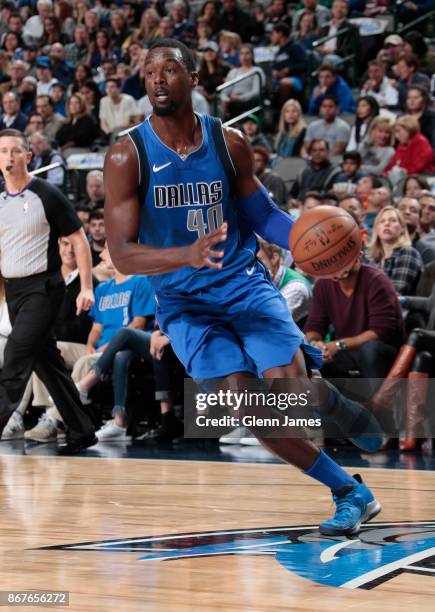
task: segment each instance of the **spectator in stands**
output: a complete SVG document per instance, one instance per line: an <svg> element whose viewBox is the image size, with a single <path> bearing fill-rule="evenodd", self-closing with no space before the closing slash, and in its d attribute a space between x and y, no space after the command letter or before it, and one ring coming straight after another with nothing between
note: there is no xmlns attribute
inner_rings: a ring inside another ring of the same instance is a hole
<svg viewBox="0 0 435 612"><path fill-rule="evenodd" d="M324 365L321 370L324 377L348 378L350 370L357 370L365 380L366 400L373 395L380 383L379 379L386 376L405 338L405 332L400 305L393 287L387 276L381 271L372 266L360 263L359 257L352 264L332 279L319 279L315 284L307 322L304 327L307 339L314 346L322 350ZM336 338L331 341L323 341L331 324L334 329Z"/></svg>
<svg viewBox="0 0 435 612"><path fill-rule="evenodd" d="M307 166L299 174L291 188L291 196L299 200L303 200L308 191L327 191L331 186L335 175L339 173L340 169L333 165L329 159L329 146L327 141L322 139L312 139L307 146L308 159Z"/></svg>
<svg viewBox="0 0 435 612"><path fill-rule="evenodd" d="M203 94L208 101L213 101L216 96L216 88L223 83L230 69L230 67L223 63L219 56L219 48L216 42L210 41L205 45L199 68L199 85Z"/></svg>
<svg viewBox="0 0 435 612"><path fill-rule="evenodd" d="M14 12L9 15L7 22L7 29L9 32L13 32L17 34L20 38L20 45L21 47L23 42L22 39L24 22L22 17L19 12Z"/></svg>
<svg viewBox="0 0 435 612"><path fill-rule="evenodd" d="M318 70L318 78L319 84L315 86L310 97L308 108L309 114L318 114L322 103L325 97L334 97L338 102L338 110L341 112L354 112L356 108L351 89L344 79L339 75L336 67L331 64L322 64Z"/></svg>
<svg viewBox="0 0 435 612"><path fill-rule="evenodd" d="M202 6L200 10L199 17L205 20L211 29L211 32L214 36L219 30L219 6L216 0L206 0Z"/></svg>
<svg viewBox="0 0 435 612"><path fill-rule="evenodd" d="M109 32L104 29L97 30L95 43L91 42L88 51L88 56L86 62L92 69L97 69L102 64L104 60L111 60L114 56L118 62L120 59L120 50L113 46Z"/></svg>
<svg viewBox="0 0 435 612"><path fill-rule="evenodd" d="M77 67L80 64L85 64L88 56L88 48L90 41L88 32L85 26L79 25L74 28L74 41L65 45L65 60L69 65Z"/></svg>
<svg viewBox="0 0 435 612"><path fill-rule="evenodd" d="M57 42L63 43L66 42L70 42L70 39L61 33L60 25L56 17L52 16L48 16L43 19L44 30L42 38L40 45L44 47L51 45Z"/></svg>
<svg viewBox="0 0 435 612"><path fill-rule="evenodd" d="M304 213L318 206L322 205L322 195L317 191L308 191L300 203L299 209L300 213L300 217Z"/></svg>
<svg viewBox="0 0 435 612"><path fill-rule="evenodd" d="M50 97L53 103L55 113L58 113L64 117L68 116L67 115L66 104L66 88L64 84L60 82L54 84L51 88L50 93Z"/></svg>
<svg viewBox="0 0 435 612"><path fill-rule="evenodd" d="M54 112L54 106L52 101L48 95L38 95L36 99L36 111L42 116L44 123L44 132L52 142L56 139L56 135L61 126L65 123L65 118L59 114Z"/></svg>
<svg viewBox="0 0 435 612"><path fill-rule="evenodd" d="M370 125L367 138L363 141L358 149L361 155L362 163L362 171L371 174L382 174L390 162L395 152L392 142L393 132L393 124L388 117L381 116L374 118Z"/></svg>
<svg viewBox="0 0 435 612"><path fill-rule="evenodd" d="M65 236L59 239L59 252L62 262L61 271L66 287L64 296L59 308L57 319L54 327L54 331L57 341L57 345L66 363L68 369L72 369L77 360L86 353L86 341L92 325L92 321L87 311L81 311L80 316L76 314L77 310L76 301L80 291L80 281L75 253L72 244ZM37 441L43 443L56 441L59 428L62 421L59 413L56 408L52 406L52 402L45 387L37 376L33 374L32 378L33 388L33 406L48 407L35 427L25 432L24 437L29 440ZM93 277L94 290L98 282Z"/></svg>
<svg viewBox="0 0 435 612"><path fill-rule="evenodd" d="M102 131L109 135L115 130L122 128L130 127L132 118L136 113L136 103L133 97L126 94L121 93L121 85L119 79L112 77L106 81L106 89L107 95L101 99L100 108L100 126Z"/></svg>
<svg viewBox="0 0 435 612"><path fill-rule="evenodd" d="M364 222L366 217L364 209L362 202L359 197L354 194L344 194L339 201L339 206L354 216L358 223L361 231L361 235L362 247L364 257L368 243L368 229Z"/></svg>
<svg viewBox="0 0 435 612"><path fill-rule="evenodd" d="M20 51L20 37L16 33L12 32L7 32L3 40L1 47L5 52L8 58L12 61L18 58Z"/></svg>
<svg viewBox="0 0 435 612"><path fill-rule="evenodd" d="M34 132L39 131L43 131L44 127L44 122L42 116L38 112L34 111L34 112L30 113L28 123L25 132L26 136L30 137Z"/></svg>
<svg viewBox="0 0 435 612"><path fill-rule="evenodd" d="M398 102L398 90L391 84L389 79L385 76L385 66L380 60L373 60L368 63L367 78L363 84L361 91L361 95L374 97L381 108L393 108L397 106Z"/></svg>
<svg viewBox="0 0 435 612"><path fill-rule="evenodd" d="M375 220L370 247L370 256L373 264L382 269L390 279L395 289L399 295L412 295L415 291L422 268L422 260L419 253L412 245L405 221L400 211L391 206L387 206L380 211Z"/></svg>
<svg viewBox="0 0 435 612"><path fill-rule="evenodd" d="M135 58L135 65L132 74L127 78L122 87L122 92L130 95L137 100L141 99L146 93L144 84L145 70L145 61L148 50L139 47L137 58ZM138 46L138 43L132 42L129 47L129 48Z"/></svg>
<svg viewBox="0 0 435 612"><path fill-rule="evenodd" d="M282 259L281 250L279 246L262 241L260 244L260 249L257 255L269 271L273 282L283 296L287 303L289 309L295 322L302 328L307 317L312 294L311 289L311 283L300 273L284 265Z"/></svg>
<svg viewBox="0 0 435 612"><path fill-rule="evenodd" d="M431 11L433 8L433 4L432 0L413 0L411 1L407 1L397 6L400 22L405 23L409 23L427 12ZM421 22L414 26L417 30L423 27Z"/></svg>
<svg viewBox="0 0 435 612"><path fill-rule="evenodd" d="M28 75L29 67L27 63L21 60L17 60L13 61L11 67L10 91L17 94L24 78Z"/></svg>
<svg viewBox="0 0 435 612"><path fill-rule="evenodd" d="M348 8L346 0L334 0L331 11L332 15L331 21L320 29L319 35L319 39L326 37L332 37L320 46L316 48L316 52L323 56L323 61L329 63L338 63L343 58L356 52L359 46L359 29L346 19L348 12ZM346 31L337 36L337 31L345 30Z"/></svg>
<svg viewBox="0 0 435 612"><path fill-rule="evenodd" d="M339 204L339 196L335 193L332 191L327 191L322 194L322 205L331 206L336 206L336 208Z"/></svg>
<svg viewBox="0 0 435 612"><path fill-rule="evenodd" d="M169 14L173 23L174 31L174 37L184 43L189 47L193 47L195 43L195 26L187 18L187 7L183 0L174 0L170 6Z"/></svg>
<svg viewBox="0 0 435 612"><path fill-rule="evenodd" d="M96 39L96 35L98 31L100 20L99 14L96 9L90 9L86 11L84 19L85 25L88 32L89 38L90 43L95 43Z"/></svg>
<svg viewBox="0 0 435 612"><path fill-rule="evenodd" d="M262 133L261 128L261 124L260 120L257 115L252 114L243 119L242 130L245 135L250 143L251 147L261 146L270 151L271 148L266 136Z"/></svg>
<svg viewBox="0 0 435 612"><path fill-rule="evenodd" d="M371 96L361 96L357 101L356 117L355 124L352 126L350 138L347 147L347 151L354 151L359 149L363 142L367 140L369 129L375 117L379 115L379 106L375 98Z"/></svg>
<svg viewBox="0 0 435 612"><path fill-rule="evenodd" d="M422 33L417 31L409 31L404 36L404 52L415 55L417 57L420 71L431 78L435 71L435 54L433 50L429 50L429 48Z"/></svg>
<svg viewBox="0 0 435 612"><path fill-rule="evenodd" d="M134 31L132 39L148 49L160 36L160 30L159 26L160 22L160 16L156 10L152 8L148 8L142 13L139 28Z"/></svg>
<svg viewBox="0 0 435 612"><path fill-rule="evenodd" d="M89 238L89 223L90 225L89 219L91 211L91 208L86 204L78 204L75 208L76 211L79 218L82 223L85 233Z"/></svg>
<svg viewBox="0 0 435 612"><path fill-rule="evenodd" d="M394 67L395 73L399 79L398 84L398 106L403 112L406 108L408 89L413 85L418 85L422 86L428 90L430 89L430 81L428 76L422 73L417 71L418 67L418 59L413 55L402 53Z"/></svg>
<svg viewBox="0 0 435 612"><path fill-rule="evenodd" d="M303 8L297 10L294 16L293 21L293 31L298 30L301 18L303 14L309 11L314 13L316 18L317 25L321 28L326 25L329 21L331 16L331 12L327 6L319 3L318 0L303 0Z"/></svg>
<svg viewBox="0 0 435 612"><path fill-rule="evenodd" d="M100 208L104 208L104 187L103 172L100 170L92 170L87 173L86 178L86 188L87 198L84 203L89 207L91 211Z"/></svg>
<svg viewBox="0 0 435 612"><path fill-rule="evenodd" d="M398 204L398 209L403 216L412 246L418 251L422 259L424 265L428 265L435 260L435 236L428 235L424 238L421 237L420 232L420 221L421 209L419 200L416 198L406 196L401 198Z"/></svg>
<svg viewBox="0 0 435 612"><path fill-rule="evenodd" d="M76 65L74 73L74 78L72 83L69 89L69 93L74 93L79 92L82 86L90 79L92 79L92 71L88 64L80 63Z"/></svg>
<svg viewBox="0 0 435 612"><path fill-rule="evenodd" d="M274 143L274 150L279 157L284 158L299 156L305 138L306 130L306 124L304 120L301 105L297 100L289 99L283 106L281 110L278 128Z"/></svg>
<svg viewBox="0 0 435 612"><path fill-rule="evenodd" d="M87 148L91 147L99 132L98 126L92 116L88 113L85 99L82 93L75 93L70 96L67 103L67 121L61 127L57 133L56 139L62 150L74 147L78 147Z"/></svg>
<svg viewBox="0 0 435 612"><path fill-rule="evenodd" d="M212 40L212 29L211 27L204 17L199 16L197 20L197 26L196 30L197 40L197 52L203 52L204 47L208 42Z"/></svg>
<svg viewBox="0 0 435 612"><path fill-rule="evenodd" d="M365 225L368 230L368 237L371 238L374 223L379 212L387 206L393 206L393 203L391 191L385 186L379 186L377 187L372 187L369 192L364 194L366 198L362 199L360 195L358 195L362 202L365 202ZM369 177L375 175L369 175Z"/></svg>
<svg viewBox="0 0 435 612"><path fill-rule="evenodd" d="M106 239L104 219L104 212L101 208L92 211L89 218L89 231L92 262L92 266L97 266L101 261L101 254L105 247Z"/></svg>
<svg viewBox="0 0 435 612"><path fill-rule="evenodd" d="M38 0L36 4L37 14L30 17L26 22L24 26L23 37L27 45L28 44L40 44L42 41L44 33L44 20L52 14L53 6L52 0Z"/></svg>
<svg viewBox="0 0 435 612"><path fill-rule="evenodd" d="M345 150L350 136L351 128L346 122L338 117L339 111L338 100L333 96L328 94L323 97L320 106L320 113L321 119L314 121L308 125L302 154L305 158L311 142L315 139L324 139L328 144L331 155L341 155Z"/></svg>
<svg viewBox="0 0 435 612"><path fill-rule="evenodd" d="M99 122L99 115L101 95L100 90L95 82L92 79L88 80L81 86L80 91L84 96L85 98L88 111L97 122Z"/></svg>
<svg viewBox="0 0 435 612"><path fill-rule="evenodd" d="M175 415L174 408L177 397L181 398L184 391L183 387L186 376L184 368L172 349L169 338L162 333L159 329L155 329L151 335L150 353L153 361L155 384L155 399L160 402L160 425L155 429L148 431L137 439L149 442L169 442L182 435L183 427Z"/></svg>
<svg viewBox="0 0 435 612"><path fill-rule="evenodd" d="M224 115L232 117L252 107L260 98L262 86L266 83L266 78L261 68L255 66L254 57L254 50L251 44L243 44L240 48L240 67L231 69L227 75L225 80L230 81L243 75L247 78L250 73L252 76L228 88L222 92L221 98L224 108Z"/></svg>
<svg viewBox="0 0 435 612"><path fill-rule="evenodd" d="M315 13L311 11L303 11L298 22L296 31L290 37L291 42L296 42L300 45L307 51L311 51L313 47L313 43L318 39L318 28L317 19Z"/></svg>
<svg viewBox="0 0 435 612"><path fill-rule="evenodd" d="M73 67L68 64L65 60L65 55L64 46L59 42L52 44L50 49L49 56L50 63L52 70L53 77L63 84L67 87L72 82L74 74Z"/></svg>
<svg viewBox="0 0 435 612"><path fill-rule="evenodd" d="M35 131L30 138L31 149L33 154L30 167L33 171L51 164L60 163L59 167L47 171L37 176L44 179L62 189L64 185L66 166L65 160L59 152L51 148L50 141L47 135L40 131Z"/></svg>
<svg viewBox="0 0 435 612"><path fill-rule="evenodd" d="M403 52L403 48L404 42L401 36L395 34L391 34L385 38L382 49L378 53L376 59L384 65L387 77L392 78L396 78L392 67L398 62L399 57Z"/></svg>
<svg viewBox="0 0 435 612"><path fill-rule="evenodd" d="M255 175L267 190L276 204L283 210L287 212L287 190L283 179L276 173L267 168L270 161L270 154L267 148L259 146L253 147L253 151Z"/></svg>
<svg viewBox="0 0 435 612"><path fill-rule="evenodd" d="M272 64L272 71L271 75L276 89L278 93L279 107L288 99L292 97L299 97L303 89L303 82L302 78L307 70L307 55L303 46L296 42L290 41L290 28L284 23L279 23L273 26L271 37L271 43L278 48Z"/></svg>
<svg viewBox="0 0 435 612"><path fill-rule="evenodd" d="M241 38L237 33L223 30L218 34L218 42L221 59L230 66L237 68L240 66L240 55L239 55L241 44Z"/></svg>
<svg viewBox="0 0 435 612"><path fill-rule="evenodd" d="M356 187L358 182L364 175L360 168L361 168L361 155L356 151L346 151L343 156L342 171L334 176L332 186L333 191L343 193L352 194L356 192Z"/></svg>
<svg viewBox="0 0 435 612"><path fill-rule="evenodd" d="M159 22L160 39L161 38L173 38L174 36L174 25L170 17L162 17ZM211 38L209 37L206 39L208 40Z"/></svg>
<svg viewBox="0 0 435 612"><path fill-rule="evenodd" d="M74 31L76 24L73 17L73 9L71 3L67 0L57 0L54 6L54 13L59 23L61 34L69 41L73 40Z"/></svg>
<svg viewBox="0 0 435 612"><path fill-rule="evenodd" d="M83 403L89 403L87 392L99 380L105 379L108 372L112 366L112 382L114 389L115 401L112 414L113 418L98 431L97 436L101 440L126 440L128 380L128 369L134 354L149 355L150 334L133 334L135 350L121 350L125 343L125 329L143 331L151 326L154 318L155 304L154 293L148 280L145 276L122 275L117 269L113 279L99 284L96 290L96 302L89 314L94 321L87 341L86 354L76 362L72 374L73 380L77 383ZM111 263L108 248L103 248L102 257L107 263Z"/></svg>
<svg viewBox="0 0 435 612"><path fill-rule="evenodd" d="M28 119L24 113L20 111L20 102L17 95L11 91L3 94L2 103L3 113L0 118L0 131L7 128L14 129L24 132Z"/></svg>
<svg viewBox="0 0 435 612"><path fill-rule="evenodd" d="M21 112L28 116L34 111L35 107L36 99L37 83L36 79L32 76L26 76L19 85L18 90L18 94L21 104Z"/></svg>
<svg viewBox="0 0 435 612"><path fill-rule="evenodd" d="M414 175L408 175L405 180L403 186L403 195L407 197L416 198L418 199L420 195L423 190L429 190L429 184L425 177L416 174Z"/></svg>
<svg viewBox="0 0 435 612"><path fill-rule="evenodd" d="M126 40L127 40L131 33L125 18L121 10L112 10L110 16L110 35L114 45L117 49L121 50Z"/></svg>
<svg viewBox="0 0 435 612"><path fill-rule="evenodd" d="M435 233L435 196L432 192L425 190L420 193L419 199L420 207L420 238L432 237Z"/></svg>
<svg viewBox="0 0 435 612"><path fill-rule="evenodd" d="M291 30L292 24L292 19L288 12L287 4L287 0L271 0L266 9L258 3L256 3L254 16L257 24L255 34L255 38L259 37L263 40L265 35L270 33L274 25L278 23L285 23Z"/></svg>
<svg viewBox="0 0 435 612"><path fill-rule="evenodd" d="M254 25L252 17L250 15L239 8L237 0L223 0L223 9L218 20L218 30L227 30L235 32L240 36L243 42L250 42L254 29Z"/></svg>
<svg viewBox="0 0 435 612"><path fill-rule="evenodd" d="M435 147L435 110L431 108L431 97L429 92L426 88L416 85L408 88L406 103L407 113L417 119L419 123L421 132L431 144L434 149Z"/></svg>
<svg viewBox="0 0 435 612"><path fill-rule="evenodd" d="M58 81L53 76L50 61L47 56L40 56L36 61L36 77L38 82L37 87L37 96L45 95L49 95L52 84Z"/></svg>
<svg viewBox="0 0 435 612"><path fill-rule="evenodd" d="M435 167L432 146L425 136L420 133L420 127L417 119L409 115L398 118L394 126L394 135L398 143L394 154L389 164L385 170L386 174L395 167L399 167L403 171L407 173L428 173L435 172Z"/></svg>

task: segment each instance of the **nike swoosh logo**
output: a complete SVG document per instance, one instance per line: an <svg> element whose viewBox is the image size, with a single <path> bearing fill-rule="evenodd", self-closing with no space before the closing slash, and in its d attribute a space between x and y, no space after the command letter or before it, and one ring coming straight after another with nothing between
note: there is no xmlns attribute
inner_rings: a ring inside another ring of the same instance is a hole
<svg viewBox="0 0 435 612"><path fill-rule="evenodd" d="M154 172L158 172L163 169L171 165L171 162L166 162L168 163L163 164L159 166L158 167L155 163L153 166L153 170Z"/></svg>
<svg viewBox="0 0 435 612"><path fill-rule="evenodd" d="M252 275L255 269L255 265L250 268L247 268L246 271L247 275Z"/></svg>

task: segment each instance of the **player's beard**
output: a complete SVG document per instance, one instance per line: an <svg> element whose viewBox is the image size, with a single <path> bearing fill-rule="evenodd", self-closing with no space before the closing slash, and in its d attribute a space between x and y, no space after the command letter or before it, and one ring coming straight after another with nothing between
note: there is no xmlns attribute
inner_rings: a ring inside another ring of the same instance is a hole
<svg viewBox="0 0 435 612"><path fill-rule="evenodd" d="M163 107L155 106L153 108L154 113L158 116L162 116L163 117L172 115L176 111L176 107L174 103L171 100L168 105Z"/></svg>

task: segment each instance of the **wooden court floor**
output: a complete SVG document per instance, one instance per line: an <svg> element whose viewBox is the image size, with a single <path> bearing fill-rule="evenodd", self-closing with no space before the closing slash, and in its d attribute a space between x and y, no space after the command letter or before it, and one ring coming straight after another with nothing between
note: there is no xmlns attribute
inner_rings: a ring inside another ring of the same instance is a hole
<svg viewBox="0 0 435 612"><path fill-rule="evenodd" d="M395 550L391 545L378 548L369 539L380 530L372 522L366 545L370 548L368 570L391 564L390 578L371 588L335 588L302 576L304 572L315 573L330 567L327 581L356 566L352 558L336 560L350 542L343 538L324 543L326 552L321 553L313 527L330 514L333 506L326 490L288 466L186 461L10 456L1 456L0 590L65 590L70 592L69 610L92 611L212 611L351 610L414 611L435 610L435 546L428 561L429 546L435 535L435 472L372 469L360 470L385 509L375 520L384 530L401 521L404 531L395 536L399 546L410 546L405 555L411 569L398 572L393 557L381 557L382 552ZM302 532L301 543L288 548L288 535ZM212 532L206 536L164 537L205 532ZM349 572L349 586L361 579ZM386 530L384 543L391 544L391 532ZM276 557L275 546L282 550ZM415 537L415 529L424 533ZM14 610L33 608L9 607Z"/></svg>

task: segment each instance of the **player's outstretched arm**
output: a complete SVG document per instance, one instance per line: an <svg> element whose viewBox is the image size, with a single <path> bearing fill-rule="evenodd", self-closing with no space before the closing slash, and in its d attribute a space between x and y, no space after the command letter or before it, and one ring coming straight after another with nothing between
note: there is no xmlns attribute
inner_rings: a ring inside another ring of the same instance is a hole
<svg viewBox="0 0 435 612"><path fill-rule="evenodd" d="M225 224L213 232L199 239L189 247L157 248L150 245L138 244L140 225L140 208L141 204L138 193L139 173L137 154L129 138L110 146L106 155L104 167L105 202L105 225L108 244L111 257L117 269L124 274L135 274L156 275L174 271L183 267L191 266L195 268L207 267L220 268L222 263L211 260L223 258L223 250L214 251L213 246L226 240L227 228Z"/></svg>
<svg viewBox="0 0 435 612"><path fill-rule="evenodd" d="M224 133L230 155L236 169L236 193L240 209L251 222L256 233L268 241L287 249L289 248L289 235L294 222L292 217L279 209L255 175L252 149L245 137L237 129L225 128Z"/></svg>

